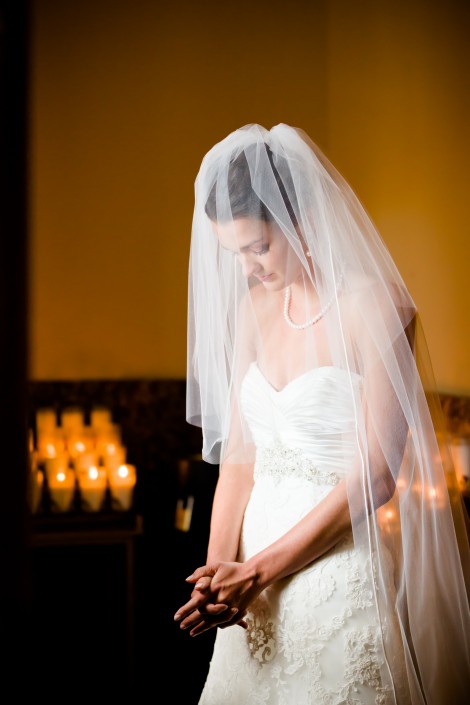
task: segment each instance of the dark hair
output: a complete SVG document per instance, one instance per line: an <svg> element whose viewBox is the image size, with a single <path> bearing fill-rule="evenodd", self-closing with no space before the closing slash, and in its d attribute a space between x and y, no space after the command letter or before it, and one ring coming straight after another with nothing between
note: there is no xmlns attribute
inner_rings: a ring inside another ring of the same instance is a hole
<svg viewBox="0 0 470 705"><path fill-rule="evenodd" d="M253 190L246 152L251 149L248 147L246 151L242 151L230 164L228 172L228 187L231 211L233 219L251 217L271 223L274 219L270 211ZM289 167L285 158L278 156L277 161L277 167L274 163L273 153L267 144L264 144L273 172L287 210L293 223L297 226L297 221L291 200L288 196L284 182L290 186L289 190L294 193L293 183ZM217 182L215 182L211 190L205 206L205 212L212 221L217 221L216 192ZM284 176L281 177L280 170Z"/></svg>

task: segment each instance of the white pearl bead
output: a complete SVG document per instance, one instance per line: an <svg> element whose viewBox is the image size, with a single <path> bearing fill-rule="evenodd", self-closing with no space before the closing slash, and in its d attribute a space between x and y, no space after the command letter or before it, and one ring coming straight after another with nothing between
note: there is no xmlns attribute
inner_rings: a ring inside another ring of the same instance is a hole
<svg viewBox="0 0 470 705"><path fill-rule="evenodd" d="M336 292L318 314L303 324L297 324L292 321L289 315L290 293L290 285L285 289L284 302L284 317L286 322L291 328L299 330L304 329L318 322L325 314L331 306L335 298ZM341 283L343 274L342 272L338 282L337 290Z"/></svg>

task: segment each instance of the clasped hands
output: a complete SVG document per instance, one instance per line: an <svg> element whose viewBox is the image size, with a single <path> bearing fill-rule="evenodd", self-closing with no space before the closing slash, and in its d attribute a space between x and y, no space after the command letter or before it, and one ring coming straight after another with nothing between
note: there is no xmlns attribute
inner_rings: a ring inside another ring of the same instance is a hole
<svg viewBox="0 0 470 705"><path fill-rule="evenodd" d="M257 585L256 576L250 571L247 563L229 562L218 562L197 568L192 575L185 580L194 585L190 600L177 610L174 616L175 621L180 621L180 629L189 629L190 636L196 636L214 627L224 628L236 624L247 629L247 624L244 619L248 605L255 599L262 589Z"/></svg>

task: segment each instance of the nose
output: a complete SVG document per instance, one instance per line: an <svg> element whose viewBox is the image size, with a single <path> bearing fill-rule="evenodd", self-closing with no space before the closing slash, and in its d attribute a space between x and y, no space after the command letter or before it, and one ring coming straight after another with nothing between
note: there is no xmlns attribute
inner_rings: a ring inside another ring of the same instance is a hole
<svg viewBox="0 0 470 705"><path fill-rule="evenodd" d="M242 268L242 272L245 277L248 277L252 275L256 272L261 270L260 264L254 259L254 255L250 253L239 253L238 256Z"/></svg>

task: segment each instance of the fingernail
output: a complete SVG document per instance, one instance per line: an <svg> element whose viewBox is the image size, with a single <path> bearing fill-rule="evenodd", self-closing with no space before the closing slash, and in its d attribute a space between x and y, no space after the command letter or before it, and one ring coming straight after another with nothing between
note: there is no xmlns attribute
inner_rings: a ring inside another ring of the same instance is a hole
<svg viewBox="0 0 470 705"><path fill-rule="evenodd" d="M195 588L196 588L200 589L204 587L204 583L203 582L199 582L195 584Z"/></svg>
<svg viewBox="0 0 470 705"><path fill-rule="evenodd" d="M239 610L236 608L232 608L231 611L233 615L237 613L238 613Z"/></svg>
<svg viewBox="0 0 470 705"><path fill-rule="evenodd" d="M181 618L181 614L177 613L174 616L174 620L177 621L179 621Z"/></svg>
<svg viewBox="0 0 470 705"><path fill-rule="evenodd" d="M185 577L185 580L189 580L192 579L194 574L189 575L186 579Z"/></svg>

